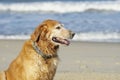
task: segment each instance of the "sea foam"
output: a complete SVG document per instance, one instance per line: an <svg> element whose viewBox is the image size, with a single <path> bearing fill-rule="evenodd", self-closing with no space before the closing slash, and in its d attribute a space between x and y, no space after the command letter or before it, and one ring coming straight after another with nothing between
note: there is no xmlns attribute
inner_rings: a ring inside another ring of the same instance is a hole
<svg viewBox="0 0 120 80"><path fill-rule="evenodd" d="M27 3L0 3L0 11L8 11L23 12L36 12L34 11L41 12L48 12L63 13L78 12L82 12L90 10L93 10L100 11L98 10L103 11L120 11L120 1L106 1L96 2L98 1L92 2L65 2L56 1L52 2L33 2L29 3L31 2Z"/></svg>
<svg viewBox="0 0 120 80"><path fill-rule="evenodd" d="M88 41L101 42L120 42L120 34L116 33L97 33L91 32L93 33L76 33L76 34L73 39L73 41ZM4 39L17 40L25 40L30 38L30 35L0 35L0 39Z"/></svg>
<svg viewBox="0 0 120 80"><path fill-rule="evenodd" d="M15 40L25 40L30 38L30 35L0 35L0 39L4 39Z"/></svg>
<svg viewBox="0 0 120 80"><path fill-rule="evenodd" d="M103 42L120 42L120 34L118 33L96 33L93 32L89 33L82 33L76 34L74 38L72 39L75 41L90 41Z"/></svg>

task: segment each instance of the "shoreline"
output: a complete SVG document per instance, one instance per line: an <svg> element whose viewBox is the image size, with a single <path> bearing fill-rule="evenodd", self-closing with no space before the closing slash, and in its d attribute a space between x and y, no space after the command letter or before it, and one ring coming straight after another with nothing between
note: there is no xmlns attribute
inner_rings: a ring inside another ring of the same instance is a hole
<svg viewBox="0 0 120 80"><path fill-rule="evenodd" d="M77 42L82 43L103 43L112 44L110 43L115 44L120 44L120 42L116 42L108 41L89 41L77 40L70 40L70 42L74 42L75 44L75 42L79 43ZM27 39L0 39L0 41L25 41L29 39Z"/></svg>

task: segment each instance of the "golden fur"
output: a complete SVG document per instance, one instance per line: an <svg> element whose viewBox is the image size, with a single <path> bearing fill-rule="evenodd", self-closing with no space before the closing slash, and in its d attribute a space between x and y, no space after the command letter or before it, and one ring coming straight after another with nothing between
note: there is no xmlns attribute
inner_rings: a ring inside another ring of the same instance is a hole
<svg viewBox="0 0 120 80"><path fill-rule="evenodd" d="M68 39L72 38L74 34L70 31L62 27L62 25L58 22L54 20L46 20L36 28L34 32L32 33L31 38L24 43L24 46L23 46L21 51L15 60L12 62L7 70L1 73L0 74L0 80L53 80L53 78L55 74L58 62L59 61L58 56L52 57L49 59L44 59L41 55L37 53L33 47L33 42L36 42L38 46L42 53L46 54L44 55L49 55L54 56L52 55L57 55L57 51L59 47L60 43L55 42L52 40L53 36L63 38ZM64 40L60 40L63 42L67 44L68 43Z"/></svg>

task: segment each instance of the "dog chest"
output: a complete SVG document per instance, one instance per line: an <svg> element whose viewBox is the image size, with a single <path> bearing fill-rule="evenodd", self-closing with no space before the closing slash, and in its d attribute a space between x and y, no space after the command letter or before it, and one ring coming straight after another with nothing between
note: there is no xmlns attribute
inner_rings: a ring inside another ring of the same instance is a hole
<svg viewBox="0 0 120 80"><path fill-rule="evenodd" d="M28 66L26 72L28 74L28 78L31 80L31 79L36 80L53 80L53 78L55 74L58 62L58 60L56 59L49 59L51 60L44 61L42 60L32 63L32 66Z"/></svg>

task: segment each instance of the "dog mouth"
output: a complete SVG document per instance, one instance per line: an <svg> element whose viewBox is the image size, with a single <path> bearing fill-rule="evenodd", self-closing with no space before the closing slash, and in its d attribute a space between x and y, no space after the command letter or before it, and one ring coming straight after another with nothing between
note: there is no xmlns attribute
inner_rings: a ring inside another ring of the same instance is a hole
<svg viewBox="0 0 120 80"><path fill-rule="evenodd" d="M70 43L70 41L69 40L58 37L53 37L52 40L57 43L64 44L68 46Z"/></svg>

